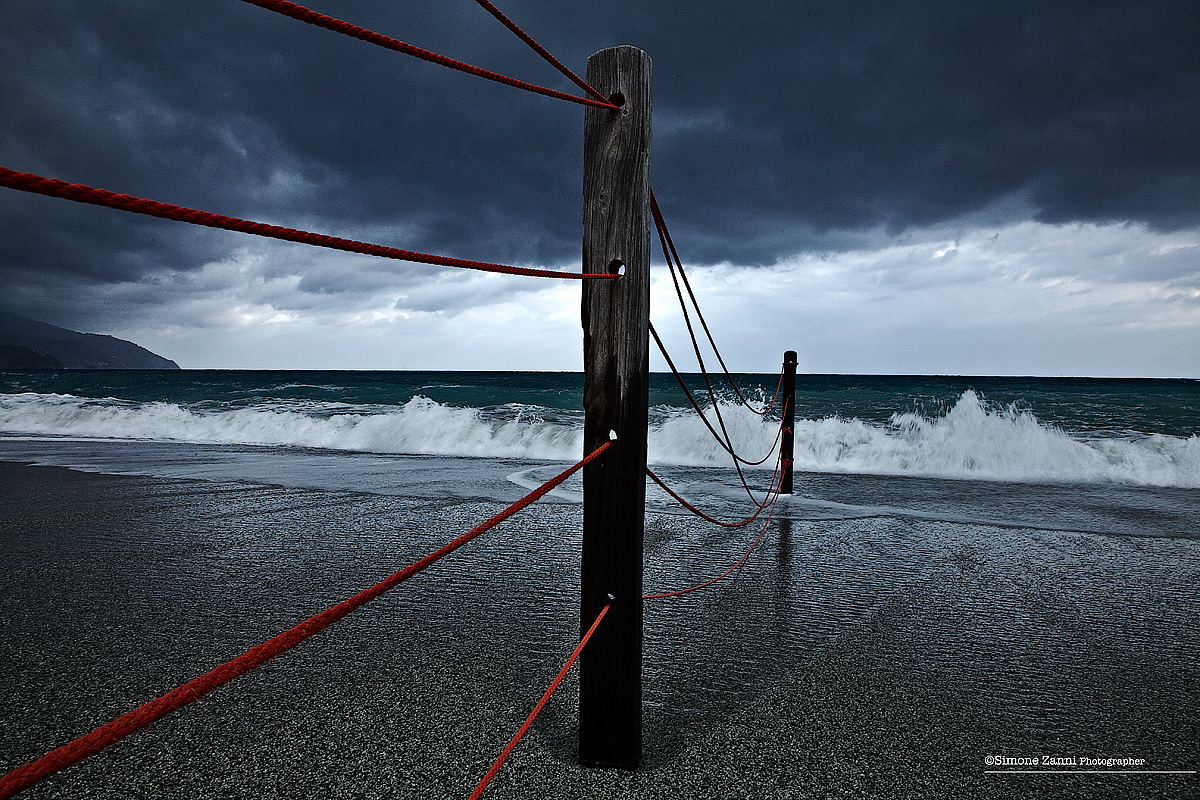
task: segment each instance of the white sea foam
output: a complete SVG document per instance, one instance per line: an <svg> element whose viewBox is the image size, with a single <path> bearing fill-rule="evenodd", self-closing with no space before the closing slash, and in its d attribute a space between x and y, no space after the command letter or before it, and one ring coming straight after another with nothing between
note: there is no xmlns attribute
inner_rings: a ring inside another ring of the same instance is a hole
<svg viewBox="0 0 1200 800"><path fill-rule="evenodd" d="M518 411L506 419L488 419L477 409L448 407L423 397L415 397L401 407L347 412L342 404L335 412L330 405L312 403L215 410L196 410L169 403L134 404L115 400L97 401L62 395L21 394L0 396L0 431L57 436L311 447L365 452L570 459L582 446L582 432L566 425L526 418Z"/></svg>
<svg viewBox="0 0 1200 800"><path fill-rule="evenodd" d="M0 394L0 430L8 434L306 447L367 452L573 460L582 452L582 430L578 415L517 405L488 409L458 408L416 396L402 406L359 407L314 403L200 410L174 404L85 399L64 394ZM1162 435L1084 438L1045 424L1024 410L988 407L974 392L966 391L946 413L931 418L910 413L896 414L886 425L836 417L796 420L795 459L798 470L1044 483L1093 482L1200 488L1200 437L1182 438ZM701 466L729 464L729 458L692 410L659 407L653 410L648 452L651 463ZM778 422L760 418L738 405L721 405L722 418L737 451L754 461L775 451ZM775 459L767 458L762 469L772 468ZM718 425L712 409L707 409L711 423Z"/></svg>
<svg viewBox="0 0 1200 800"><path fill-rule="evenodd" d="M797 469L859 473L965 478L1023 482L1104 482L1200 488L1200 437L1183 438L1160 435L1085 439L1041 422L1029 412L1013 408L989 409L973 391L966 391L946 414L932 419L909 413L894 415L887 426L870 425L856 420L828 419L797 422L795 454Z"/></svg>

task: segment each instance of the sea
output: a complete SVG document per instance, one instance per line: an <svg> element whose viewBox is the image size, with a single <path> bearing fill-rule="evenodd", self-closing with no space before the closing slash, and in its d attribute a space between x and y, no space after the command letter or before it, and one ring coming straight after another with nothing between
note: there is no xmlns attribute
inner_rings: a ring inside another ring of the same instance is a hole
<svg viewBox="0 0 1200 800"><path fill-rule="evenodd" d="M642 770L582 771L576 766L576 689L572 672L493 786L496 797L585 796L656 798L725 796L1194 797L1200 754L1200 382L1193 380L797 375L794 490L744 529L703 523L648 480L643 589L649 594L678 591L739 568L703 590L644 602ZM481 372L183 371L0 372L0 463L0 472L0 772L31 759L361 590L441 546L582 458L582 375L573 373ZM44 786L48 797L90 796L102 785L116 796L465 797L578 642L582 488L577 475L514 518L285 656ZM739 473L672 375L650 376L649 468L705 513L730 522L748 517L771 488L780 421L779 375L732 375L745 404L725 378L683 377L706 417L748 462ZM1023 775L995 769L1045 758L1139 764L1154 774Z"/></svg>
<svg viewBox="0 0 1200 800"><path fill-rule="evenodd" d="M441 496L511 501L582 457L582 374L556 372L270 371L181 370L0 372L0 459L106 473L217 480L434 498ZM812 375L796 376L795 493L776 509L783 518L822 519L885 515L1134 535L1200 536L1200 381L1188 379L1121 379ZM780 421L779 375L684 376L713 428L723 424L738 454L761 465L742 468L752 495L673 374L650 375L649 465L676 489L714 514L735 517L771 485ZM684 512L652 483L648 489L648 508L661 514ZM579 503L579 479L555 491L550 502Z"/></svg>

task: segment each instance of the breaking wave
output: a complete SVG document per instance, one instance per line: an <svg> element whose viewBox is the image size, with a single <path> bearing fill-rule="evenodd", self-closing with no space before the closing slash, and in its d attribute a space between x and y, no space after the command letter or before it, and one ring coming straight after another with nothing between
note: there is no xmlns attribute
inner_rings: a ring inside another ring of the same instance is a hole
<svg viewBox="0 0 1200 800"><path fill-rule="evenodd" d="M418 395L400 407L289 402L241 407L188 407L172 403L138 403L114 399L95 400L60 394L0 394L0 430L7 434L319 448L362 452L574 460L582 450L582 417L579 413L519 404L480 409L449 406ZM1113 483L1200 488L1200 438L1133 434L1083 437L1044 423L1018 407L991 408L973 391L965 391L945 413L933 416L897 412L886 424L836 417L796 420L794 453L797 470L1043 483ZM657 407L652 410L648 453L652 463L700 466L729 464L729 458L693 411L672 407ZM760 418L738 405L722 404L719 409L737 452L755 460L775 451L778 423ZM773 467L774 458L767 458L763 468Z"/></svg>

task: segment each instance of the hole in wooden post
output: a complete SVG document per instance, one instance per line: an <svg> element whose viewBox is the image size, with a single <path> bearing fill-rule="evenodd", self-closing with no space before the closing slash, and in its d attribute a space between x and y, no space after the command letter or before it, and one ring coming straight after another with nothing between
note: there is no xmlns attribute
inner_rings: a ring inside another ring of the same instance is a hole
<svg viewBox="0 0 1200 800"><path fill-rule="evenodd" d="M621 276L625 275L625 263L620 259L612 259L608 265L609 273L610 274Z"/></svg>
<svg viewBox="0 0 1200 800"><path fill-rule="evenodd" d="M626 99L623 93L618 91L610 95L609 100L612 104L622 108L626 104Z"/></svg>

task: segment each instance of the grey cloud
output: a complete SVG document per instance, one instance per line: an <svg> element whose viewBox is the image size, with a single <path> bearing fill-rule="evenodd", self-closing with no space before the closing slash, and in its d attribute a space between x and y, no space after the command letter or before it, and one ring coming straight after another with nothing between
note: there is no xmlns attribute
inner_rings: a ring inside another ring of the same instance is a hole
<svg viewBox="0 0 1200 800"><path fill-rule="evenodd" d="M1196 225L1200 191L1200 9L1186 1L992 3L690 2L539 3L511 0L503 8L579 72L591 52L616 43L637 43L655 58L656 148L652 159L655 189L689 263L771 264L797 252L843 249L988 212L1001 224L1032 217L1048 222L1141 222L1161 231ZM0 164L238 216L346 235L365 229L396 234L387 244L490 261L557 266L579 260L581 110L448 71L240 3L57 2L5 4L0 11ZM145 281L160 270L196 271L247 245L244 237L4 191L0 192L0 277L45 312L71 303L84 315L90 282ZM402 4L314 1L312 7L434 50L555 87L571 86L474 4L418 0ZM314 256L300 289L329 296L377 287L381 273L362 266L363 277L322 273ZM1158 275L1186 270L1159 262Z"/></svg>

